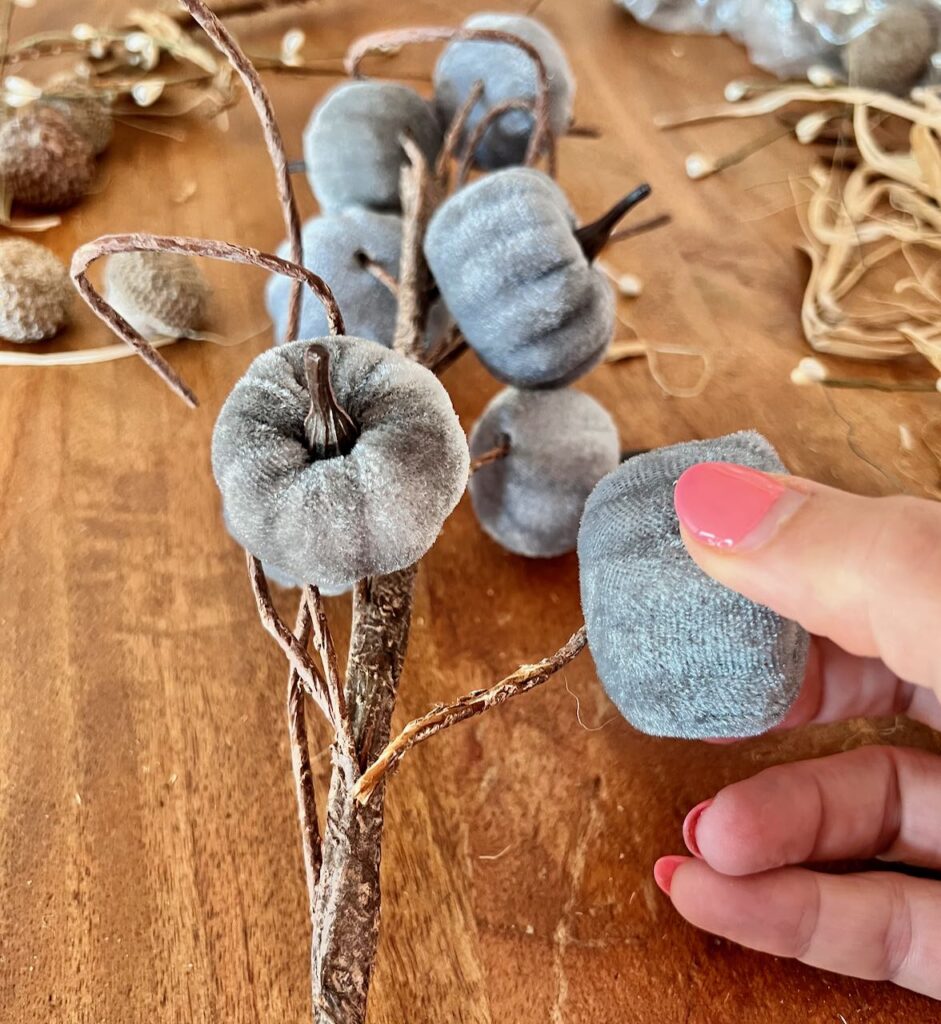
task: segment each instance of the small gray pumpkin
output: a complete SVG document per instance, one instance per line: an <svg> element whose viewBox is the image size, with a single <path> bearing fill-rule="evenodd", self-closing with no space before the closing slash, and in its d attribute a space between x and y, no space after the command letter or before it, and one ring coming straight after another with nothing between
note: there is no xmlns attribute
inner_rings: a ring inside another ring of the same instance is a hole
<svg viewBox="0 0 941 1024"><path fill-rule="evenodd" d="M365 254L396 279L399 273L402 227L401 218L395 214L384 214L362 209L349 209L340 213L313 218L305 223L302 235L303 265L327 281L343 313L348 335L375 341L387 347L393 343L398 302L390 290L364 267L360 255ZM273 275L266 286L266 307L275 324L276 338L282 342L286 335L292 283L285 275ZM328 332L327 318L321 303L305 290L302 294L302 311L298 334L302 338L320 337ZM431 305L425 342L431 347L445 330L448 319L444 304L438 301ZM278 249L278 256L290 260L290 246L286 241Z"/></svg>
<svg viewBox="0 0 941 1024"><path fill-rule="evenodd" d="M506 43L457 39L448 44L440 56L434 71L435 103L441 125L448 126L469 95L476 82L481 81L484 87L483 95L471 112L464 133L465 142L488 111L502 102L513 99L535 100L538 89L537 73L532 58L517 47ZM555 135L563 135L571 124L575 87L574 78L560 43L540 22L525 16L481 12L466 20L463 28L497 30L517 36L534 47L541 56L549 77L549 123ZM475 159L480 167L493 169L523 163L533 127L533 116L522 110L511 110L500 116L487 131L476 150Z"/></svg>
<svg viewBox="0 0 941 1024"><path fill-rule="evenodd" d="M473 459L506 443L508 454L478 469L471 477L469 488L474 510L483 529L502 546L515 553L531 557L554 557L575 550L583 505L599 480L618 466L620 453L618 431L608 412L590 396L571 389L534 392L505 389L490 402L470 434L470 451Z"/></svg>
<svg viewBox="0 0 941 1024"><path fill-rule="evenodd" d="M698 462L727 461L770 472L784 472L784 466L767 439L750 430L712 440L687 442L633 457L599 483L586 504L578 539L582 602L590 646L603 687L624 716L637 728L652 735L689 738L740 737L759 734L782 722L802 686L809 638L800 626L722 586L697 567L683 545L673 502L674 484L685 470Z"/></svg>
<svg viewBox="0 0 941 1024"><path fill-rule="evenodd" d="M898 2L884 10L875 25L852 40L843 48L842 59L851 85L904 95L925 75L938 42L936 22L925 6L918 3Z"/></svg>
<svg viewBox="0 0 941 1024"><path fill-rule="evenodd" d="M430 371L373 342L342 336L294 342L268 350L257 357L224 403L213 433L212 468L223 498L223 513L234 539L282 576L337 591L369 576L397 571L417 561L431 546L466 487L469 459L465 437L444 387ZM329 364L318 383L333 402L323 420L328 433L313 435L309 362L313 352ZM353 428L349 443L338 448L330 438L339 415Z"/></svg>
<svg viewBox="0 0 941 1024"><path fill-rule="evenodd" d="M615 330L615 302L610 282L589 262L597 250L576 232L574 215L561 189L543 173L529 168L509 168L481 178L453 195L438 208L429 225L424 244L427 261L448 308L472 348L497 379L520 388L558 387L571 382L591 370L602 358ZM611 212L622 214L637 200L637 189Z"/></svg>
<svg viewBox="0 0 941 1024"><path fill-rule="evenodd" d="M429 162L435 161L442 142L442 134L432 110L417 92L402 85L369 81L344 83L331 91L315 109L305 130L303 140L306 169L311 187L323 212L332 213L348 207L359 206L381 211L400 211L400 171L407 160L399 138L405 133L409 133Z"/></svg>

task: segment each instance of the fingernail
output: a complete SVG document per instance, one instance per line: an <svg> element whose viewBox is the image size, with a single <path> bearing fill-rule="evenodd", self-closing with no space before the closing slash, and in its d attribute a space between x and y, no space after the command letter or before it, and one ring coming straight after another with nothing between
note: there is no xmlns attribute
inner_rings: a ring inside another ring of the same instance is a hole
<svg viewBox="0 0 941 1024"><path fill-rule="evenodd" d="M656 862L653 869L654 879L658 886L665 894L669 895L673 877L678 867L690 858L674 855L659 858Z"/></svg>
<svg viewBox="0 0 941 1024"><path fill-rule="evenodd" d="M702 859L702 855L696 839L696 828L702 815L714 802L711 798L698 804L689 812L684 821L683 828L683 837L688 849L696 857Z"/></svg>
<svg viewBox="0 0 941 1024"><path fill-rule="evenodd" d="M701 543L726 550L746 550L764 544L804 500L804 495L784 485L774 477L750 468L728 463L713 462L696 464L685 471L676 484L674 498L676 512L685 530Z"/></svg>

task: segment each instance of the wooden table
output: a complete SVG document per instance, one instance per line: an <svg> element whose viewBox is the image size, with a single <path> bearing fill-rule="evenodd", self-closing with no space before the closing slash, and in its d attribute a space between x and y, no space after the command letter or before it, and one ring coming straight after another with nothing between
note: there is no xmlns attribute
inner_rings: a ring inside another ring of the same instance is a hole
<svg viewBox="0 0 941 1024"><path fill-rule="evenodd" d="M218 287L213 329L239 346L186 343L167 352L203 400L191 413L136 359L95 367L0 371L0 624L5 652L0 672L0 1005L3 1022L301 1022L308 1018L307 927L284 719L282 658L257 623L241 555L222 527L208 443L219 404L252 357L268 344L260 274L243 268L207 267ZM941 747L938 737L894 722L860 723L727 748L646 738L615 716L585 655L542 690L433 741L412 755L391 785L385 849L383 938L370 1009L375 1024L407 1022L853 1024L937 1020L937 1005L887 986L844 979L740 949L684 925L652 883L654 858L680 849L684 811L722 785L779 761L890 739ZM577 119L600 126L603 139L563 141L560 178L586 220L642 178L656 189L643 213L672 212L674 225L609 252L610 265L642 276L644 295L622 305L621 318L651 343L687 345L709 356L713 377L699 398L665 396L640 360L603 368L583 382L617 417L625 447L647 447L754 426L772 438L793 471L861 492L913 491L937 483L937 465L900 458L898 424L919 433L937 413L937 398L795 388L788 372L805 353L797 315L803 279L789 178L807 168L808 153L784 140L739 168L699 184L686 180L682 159L692 149L720 152L761 129L751 124L663 134L651 127L652 114L720 95L724 82L748 70L743 52L724 40L669 38L640 29L605 0L544 0L539 15L564 38L579 78ZM419 574L412 645L396 721L556 649L580 621L575 557L543 563L514 558L483 537L465 500ZM182 140L122 127L102 167L101 188L44 238L65 259L79 243L105 232L136 229L213 236L272 249L282 237L271 173L250 106L232 111L228 132L200 123L160 126ZM233 26L260 51L297 23L308 31L307 55L339 55L355 35L394 23L457 22L471 3L323 1L318 7ZM301 126L330 81L268 76L292 155L299 155ZM497 386L469 356L449 370L445 379L468 429ZM101 23L118 3L45 3L16 15L14 35L84 18ZM83 308L59 348L109 343L105 329ZM349 610L338 600L330 608L338 637L346 634ZM317 776L324 787L327 734L318 726ZM427 68L429 54L410 51L396 67ZM305 214L314 211L305 183L297 179Z"/></svg>

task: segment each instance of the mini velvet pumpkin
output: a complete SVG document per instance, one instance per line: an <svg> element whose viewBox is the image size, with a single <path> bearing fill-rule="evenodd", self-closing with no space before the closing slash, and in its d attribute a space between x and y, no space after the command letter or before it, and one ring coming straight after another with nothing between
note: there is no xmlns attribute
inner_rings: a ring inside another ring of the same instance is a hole
<svg viewBox="0 0 941 1024"><path fill-rule="evenodd" d="M223 405L213 434L212 463L230 533L249 551L283 576L336 592L368 576L396 571L416 562L431 546L466 487L469 463L466 440L445 388L429 370L371 341L343 336L293 342L268 350L256 358ZM314 349L329 355L328 384L338 406L357 432L350 447L328 454L311 440L309 429L312 408L306 361Z"/></svg>
<svg viewBox="0 0 941 1024"><path fill-rule="evenodd" d="M752 430L711 440L688 442L634 456L599 483L586 504L578 538L581 596L590 646L603 687L624 716L637 728L652 735L691 738L740 737L761 734L782 721L800 691L806 661L809 637L800 626L722 586L699 568L684 548L673 503L673 486L686 469L699 462L725 461L775 473L785 469L770 442Z"/></svg>
<svg viewBox="0 0 941 1024"><path fill-rule="evenodd" d="M361 255L369 257L394 278L398 277L401 245L402 224L400 216L361 209L348 209L340 213L312 218L304 226L302 235L303 265L327 281L343 313L348 334L392 346L398 302L390 290L363 265ZM266 306L275 326L276 338L283 342L286 333L292 283L284 275L274 275L266 286ZM298 336L302 338L318 337L327 334L328 326L322 303L305 291L302 295L302 310ZM439 300L430 307L426 337L429 346L439 339L449 318L443 304ZM278 248L278 256L290 259L290 245L285 242Z"/></svg>
<svg viewBox="0 0 941 1024"><path fill-rule="evenodd" d="M400 211L400 172L407 159L400 140L404 133L409 133L429 162L435 161L442 142L442 134L432 110L416 91L401 85L368 81L356 81L337 86L315 109L305 130L303 142L308 179L322 211L329 213L356 206L382 211Z"/></svg>
<svg viewBox="0 0 941 1024"><path fill-rule="evenodd" d="M490 109L505 101L513 99L535 100L538 89L537 73L532 58L519 48L508 43L457 39L448 44L438 60L434 73L435 102L441 124L446 127L465 102L476 82L483 82L483 95L471 112L464 133L466 138ZM571 124L575 82L564 52L557 39L540 22L525 16L481 12L466 20L463 28L497 30L522 38L539 52L548 73L550 125L556 135L565 134ZM525 110L511 110L499 117L486 132L475 152L475 159L479 166L493 169L523 163L534 124L533 116Z"/></svg>
<svg viewBox="0 0 941 1024"><path fill-rule="evenodd" d="M492 400L470 434L470 451L473 459L506 443L507 454L478 469L471 477L469 488L474 510L483 529L497 542L514 553L532 557L553 557L575 550L583 505L599 480L618 466L620 454L619 439L615 424L605 409L589 395L568 388L541 392L505 389Z"/></svg>
<svg viewBox="0 0 941 1024"><path fill-rule="evenodd" d="M448 308L472 348L495 377L519 388L557 387L572 382L599 363L615 331L615 301L610 283L590 262L576 236L575 219L562 190L542 172L527 168L509 168L486 176L454 194L438 208L429 225L425 240L425 256Z"/></svg>

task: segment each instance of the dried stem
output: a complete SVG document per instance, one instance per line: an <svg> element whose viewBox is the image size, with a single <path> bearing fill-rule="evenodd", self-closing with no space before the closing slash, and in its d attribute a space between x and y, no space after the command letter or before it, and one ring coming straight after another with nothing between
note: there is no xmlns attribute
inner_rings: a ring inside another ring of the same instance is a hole
<svg viewBox="0 0 941 1024"><path fill-rule="evenodd" d="M203 0L177 0L205 32L223 55L227 57L233 68L242 80L258 115L268 151L274 167L278 197L282 208L290 249L291 262L302 265L301 221L288 167L287 155L270 99L256 69L247 57L234 37ZM286 338L293 341L297 336L300 317L301 287L300 280L296 278L291 293Z"/></svg>
<svg viewBox="0 0 941 1024"><path fill-rule="evenodd" d="M216 240L134 233L102 236L79 247L73 255L70 272L75 285L88 305L113 332L135 350L147 364L179 395L192 407L198 406L198 398L160 354L104 299L87 278L87 267L102 257L121 253L143 251L178 253L255 266L273 273L280 273L306 284L324 306L331 335L344 333L343 319L331 290L321 278L305 268L274 255Z"/></svg>
<svg viewBox="0 0 941 1024"><path fill-rule="evenodd" d="M620 200L607 212L595 221L581 227L574 233L589 263L596 258L608 242L616 226L627 213L651 194L651 187L645 183L638 186Z"/></svg>
<svg viewBox="0 0 941 1024"><path fill-rule="evenodd" d="M241 17L269 13L293 7L309 6L313 3L319 3L319 0L235 0L237 1L214 9L215 16L219 19ZM174 20L184 24L191 17L196 20L190 12L178 11L168 15Z"/></svg>
<svg viewBox="0 0 941 1024"><path fill-rule="evenodd" d="M360 803L366 803L389 772L393 771L407 751L419 743L453 725L482 713L545 682L574 659L587 645L587 630L583 625L555 654L535 664L522 666L489 689L470 692L450 704L437 706L423 716L409 723L379 754L360 778L354 790L354 796Z"/></svg>
<svg viewBox="0 0 941 1024"><path fill-rule="evenodd" d="M388 291L394 296L398 296L399 284L395 277L386 270L383 266L363 251L360 251L355 254L356 258L360 265L378 281L385 286Z"/></svg>
<svg viewBox="0 0 941 1024"><path fill-rule="evenodd" d="M445 137L435 168L435 176L442 191L446 190L448 186L448 176L451 161L455 158L470 115L484 93L484 83L479 79L473 85L464 102L452 120Z"/></svg>
<svg viewBox="0 0 941 1024"><path fill-rule="evenodd" d="M638 223L630 227L613 232L607 240L607 245L612 245L620 242L660 228L672 223L672 216L668 214L662 214Z"/></svg>
<svg viewBox="0 0 941 1024"><path fill-rule="evenodd" d="M470 466L470 475L472 475L487 465L504 458L509 454L511 446L509 433L502 433L498 439L498 443L492 448L484 452L471 461Z"/></svg>
<svg viewBox="0 0 941 1024"><path fill-rule="evenodd" d="M287 708L292 766L308 899L309 916L313 928L316 886L319 880L322 858L321 843L308 742L305 707L305 692L296 669L292 667L289 673L287 692ZM302 599L299 606L294 633L295 639L306 649L310 639L312 621L307 601Z"/></svg>
<svg viewBox="0 0 941 1024"><path fill-rule="evenodd" d="M469 349L469 345L458 327L454 324L446 337L428 357L427 364L439 376Z"/></svg>
<svg viewBox="0 0 941 1024"><path fill-rule="evenodd" d="M325 460L347 455L353 448L360 433L359 427L339 403L333 390L330 378L330 353L322 344L310 344L304 354L304 367L310 402L310 408L304 422L307 447L314 459Z"/></svg>
<svg viewBox="0 0 941 1024"><path fill-rule="evenodd" d="M503 101L488 109L478 122L468 139L459 168L457 180L458 185L463 185L466 181L473 166L476 152L487 132L496 121L506 113L516 110L532 113L534 109L533 101L523 98L512 98Z"/></svg>

